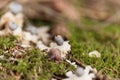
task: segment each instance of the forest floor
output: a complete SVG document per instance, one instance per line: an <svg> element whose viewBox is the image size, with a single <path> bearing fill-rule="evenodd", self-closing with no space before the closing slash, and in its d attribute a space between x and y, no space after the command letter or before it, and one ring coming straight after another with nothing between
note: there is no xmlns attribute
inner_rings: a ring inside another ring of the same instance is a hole
<svg viewBox="0 0 120 80"><path fill-rule="evenodd" d="M70 41L70 45L72 46L72 49L70 53L72 56L73 57L84 64L89 65L90 65L95 68L99 71L102 70L104 74L110 76L114 78L120 78L120 26L115 24L111 24L101 28L99 26L98 29L99 31L92 30L91 27L93 25L100 23L99 21L97 22L92 21L88 19L84 19L83 21L82 19L82 23L86 25L90 29L82 29L75 27L75 25L69 22L68 24L68 28L69 28L72 34L72 35L69 41ZM0 64L1 62L0 69L0 77L5 78L7 79L5 80L13 80L20 77L21 75L24 80L30 80L33 78L38 77L39 80L48 80L52 77L59 76L63 76L67 71L72 70L73 72L74 68L74 67L68 63L64 61L57 62L51 61L48 59L44 52L41 52L39 49L35 48L24 50L23 53L22 57L20 58L16 61L12 61L6 60L13 55L9 54L5 54L6 51L12 52L11 49L15 48L17 42L17 38L13 36L8 36L6 37L0 37L0 55L4 55L5 57L5 59L1 59L0 57ZM101 57L99 58L93 57L89 57L88 53L95 50L96 50L101 53ZM69 56L68 59L70 59Z"/></svg>

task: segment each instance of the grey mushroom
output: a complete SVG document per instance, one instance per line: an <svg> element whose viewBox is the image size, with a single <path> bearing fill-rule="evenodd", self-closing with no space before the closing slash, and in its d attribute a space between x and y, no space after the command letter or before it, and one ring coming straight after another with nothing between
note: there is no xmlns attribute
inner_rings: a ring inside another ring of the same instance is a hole
<svg viewBox="0 0 120 80"><path fill-rule="evenodd" d="M58 35L56 37L55 35L55 40L58 45L63 45L64 40L63 40L62 36Z"/></svg>
<svg viewBox="0 0 120 80"><path fill-rule="evenodd" d="M9 22L9 24L8 25L11 30L15 30L19 27L18 26L17 24L13 22Z"/></svg>
<svg viewBox="0 0 120 80"><path fill-rule="evenodd" d="M11 4L10 2L9 8L12 13L16 14L21 12L22 10L22 5L16 2L12 2Z"/></svg>

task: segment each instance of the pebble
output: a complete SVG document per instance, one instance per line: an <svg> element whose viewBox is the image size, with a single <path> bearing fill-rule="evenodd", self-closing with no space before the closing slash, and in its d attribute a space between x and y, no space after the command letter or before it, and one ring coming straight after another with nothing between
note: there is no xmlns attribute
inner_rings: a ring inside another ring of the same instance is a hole
<svg viewBox="0 0 120 80"><path fill-rule="evenodd" d="M64 40L63 40L62 36L58 35L56 37L55 35L55 40L58 45L63 45Z"/></svg>

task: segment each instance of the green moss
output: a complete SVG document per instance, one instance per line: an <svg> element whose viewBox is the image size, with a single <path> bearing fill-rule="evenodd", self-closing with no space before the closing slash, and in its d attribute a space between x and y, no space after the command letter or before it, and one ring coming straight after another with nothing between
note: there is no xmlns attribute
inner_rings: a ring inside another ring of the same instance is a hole
<svg viewBox="0 0 120 80"><path fill-rule="evenodd" d="M9 49L14 46L16 38L17 37L12 36L4 37L6 36L1 36L0 39L0 51Z"/></svg>
<svg viewBox="0 0 120 80"><path fill-rule="evenodd" d="M120 32L120 27L118 25L114 24L112 24L103 28L99 28L99 34L97 31L89 29L85 30L84 28L84 30L77 28L72 24L70 23L68 24L72 32L72 36L70 42L72 46L72 52L71 52L74 58L78 59L79 60L88 65L92 65L93 67L97 68L98 71L102 69L104 73L110 76L115 77L120 77L120 53L119 55L120 49L120 36L119 38ZM90 52L94 50L98 50L101 54L101 58L90 58L88 55L89 51ZM95 22L90 22L89 21L87 18L86 22L85 21L84 19L84 23L86 23L89 22L89 23L87 24L92 24L90 25L96 24L96 20Z"/></svg>
<svg viewBox="0 0 120 80"><path fill-rule="evenodd" d="M0 63L2 63L2 65L5 69L5 70L0 72L0 76L2 76L3 73L5 76L9 76L6 78L7 80L11 78L11 80L15 80L15 76L11 75L10 71L11 72L15 74L13 75L19 75L17 74L21 75L22 79L27 80L36 79L36 75L37 75L37 79L42 80L48 80L54 75L62 75L68 71L68 70L72 70L75 68L68 63L63 61L59 62L50 61L48 58L47 54L46 56L47 53L44 53L42 52L38 49L33 48L29 50L27 50L24 54L23 52L22 58L21 58L16 61L11 61L7 60L7 61L3 59L4 60L0 60ZM11 54L6 54L4 53L7 58L10 58L12 56ZM9 55L9 57L7 56Z"/></svg>

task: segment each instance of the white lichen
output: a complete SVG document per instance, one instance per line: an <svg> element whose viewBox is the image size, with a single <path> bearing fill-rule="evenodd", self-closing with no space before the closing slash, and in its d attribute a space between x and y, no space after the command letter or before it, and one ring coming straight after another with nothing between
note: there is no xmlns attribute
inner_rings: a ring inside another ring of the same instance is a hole
<svg viewBox="0 0 120 80"><path fill-rule="evenodd" d="M89 57L95 57L100 58L101 56L101 54L97 51L96 50L88 53L89 55Z"/></svg>
<svg viewBox="0 0 120 80"><path fill-rule="evenodd" d="M79 67L76 69L75 73L74 73L71 71L67 72L66 75L68 78L62 80L93 80L91 79L95 78L95 73L96 75L97 71L98 70L91 68L91 66L86 66L84 70L83 68ZM93 72L92 73L88 73L92 70ZM78 76L78 74L79 74L79 75Z"/></svg>
<svg viewBox="0 0 120 80"><path fill-rule="evenodd" d="M37 29L38 36L43 42L47 44L49 42L50 34L48 34L48 31L51 29L47 26L44 26Z"/></svg>
<svg viewBox="0 0 120 80"><path fill-rule="evenodd" d="M37 43L37 47L42 50L48 50L49 52L49 47L48 47L41 42L43 41L38 41Z"/></svg>

